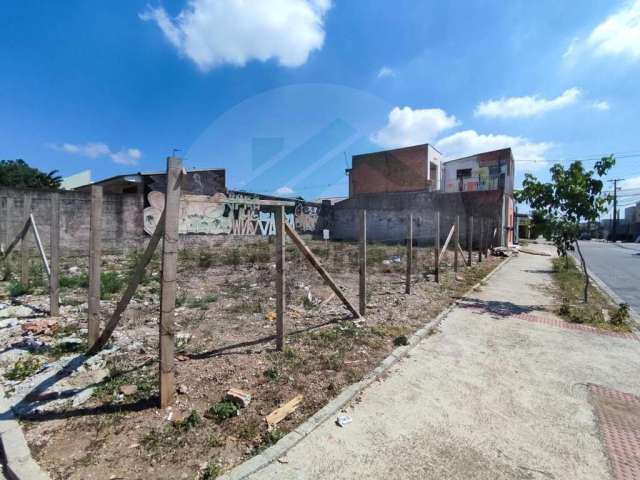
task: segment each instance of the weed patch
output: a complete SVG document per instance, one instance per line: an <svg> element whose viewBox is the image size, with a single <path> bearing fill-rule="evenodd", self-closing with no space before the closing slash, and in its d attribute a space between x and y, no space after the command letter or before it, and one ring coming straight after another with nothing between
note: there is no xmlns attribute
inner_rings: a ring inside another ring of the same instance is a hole
<svg viewBox="0 0 640 480"><path fill-rule="evenodd" d="M218 421L222 421L227 419L238 415L238 406L234 402L228 401L221 401L209 408L208 415L218 420Z"/></svg>
<svg viewBox="0 0 640 480"><path fill-rule="evenodd" d="M23 359L19 359L7 373L5 373L5 377L9 380L16 381L21 381L35 374L40 368L42 364L41 360L36 357L29 356Z"/></svg>
<svg viewBox="0 0 640 480"><path fill-rule="evenodd" d="M552 260L554 284L557 295L562 302L555 312L569 322L589 324L604 329L624 331L630 331L623 306L614 311L610 300L591 284L589 288L589 300L586 304L581 300L584 286L584 275L577 267L573 257L557 257ZM606 321L603 310L608 312L611 322Z"/></svg>

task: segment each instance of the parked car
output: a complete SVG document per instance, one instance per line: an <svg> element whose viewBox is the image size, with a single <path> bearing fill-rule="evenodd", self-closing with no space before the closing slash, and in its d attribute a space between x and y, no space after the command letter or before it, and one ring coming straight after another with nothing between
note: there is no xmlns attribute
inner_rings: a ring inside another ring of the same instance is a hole
<svg viewBox="0 0 640 480"><path fill-rule="evenodd" d="M580 234L579 239L580 240L591 240L592 238L590 234L585 232L584 232Z"/></svg>

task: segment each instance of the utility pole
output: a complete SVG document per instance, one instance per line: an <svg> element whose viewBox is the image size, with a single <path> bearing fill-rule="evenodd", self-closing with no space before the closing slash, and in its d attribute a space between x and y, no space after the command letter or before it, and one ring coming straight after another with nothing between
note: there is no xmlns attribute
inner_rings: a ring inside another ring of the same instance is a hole
<svg viewBox="0 0 640 480"><path fill-rule="evenodd" d="M612 232L612 240L615 244L616 239L617 231L618 214L617 209L617 192L618 188L616 183L625 179L614 179L612 180L608 180L608 182L613 182L613 209Z"/></svg>

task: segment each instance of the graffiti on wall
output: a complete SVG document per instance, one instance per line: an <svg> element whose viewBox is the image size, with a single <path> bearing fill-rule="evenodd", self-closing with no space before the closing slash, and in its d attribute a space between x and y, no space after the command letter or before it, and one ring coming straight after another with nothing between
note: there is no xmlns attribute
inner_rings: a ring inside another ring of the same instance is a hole
<svg viewBox="0 0 640 480"><path fill-rule="evenodd" d="M256 197L250 195L217 193L213 196L199 195L181 195L180 209L179 234L207 234L218 235L222 234L275 236L275 213L266 206L255 203ZM295 207L288 207L292 212L285 212L287 222L299 232L311 232L315 230L318 219L319 207L302 203L297 203ZM144 211L144 227L147 234L152 234L164 208L165 197L163 192L152 191L147 196L149 205ZM227 202L231 198L234 202Z"/></svg>

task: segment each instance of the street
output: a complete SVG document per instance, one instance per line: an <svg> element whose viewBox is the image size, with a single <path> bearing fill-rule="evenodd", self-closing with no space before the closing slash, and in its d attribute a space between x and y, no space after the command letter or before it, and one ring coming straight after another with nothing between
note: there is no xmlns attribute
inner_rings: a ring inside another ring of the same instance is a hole
<svg viewBox="0 0 640 480"><path fill-rule="evenodd" d="M591 241L581 241L580 244L588 269L601 279L609 288L633 308L636 312L640 312L640 244L634 244L628 243L615 245L610 243Z"/></svg>

